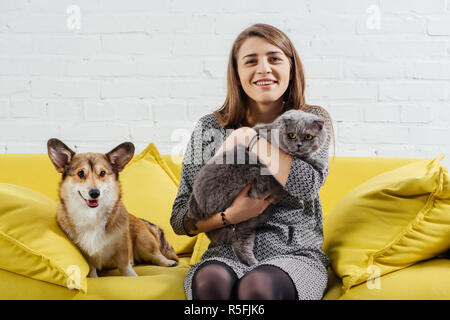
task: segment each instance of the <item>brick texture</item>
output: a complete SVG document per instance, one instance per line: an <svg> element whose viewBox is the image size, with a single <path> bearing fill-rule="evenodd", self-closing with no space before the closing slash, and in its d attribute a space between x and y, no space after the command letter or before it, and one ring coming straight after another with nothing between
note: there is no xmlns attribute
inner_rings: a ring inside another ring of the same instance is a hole
<svg viewBox="0 0 450 320"><path fill-rule="evenodd" d="M183 131L187 135L201 116L221 106L226 95L226 71L229 52L233 41L240 31L254 23L261 22L276 25L291 38L301 57L305 68L307 85L306 97L309 104L318 104L329 110L335 122L336 138L336 156L434 157L441 153L450 153L450 0L280 0L275 3L264 0L191 1L121 0L1 0L0 5L0 152L45 152L46 140L51 137L59 137L78 150L108 150L124 140L134 141L139 152L150 142L155 142L163 153L181 152L180 144L188 139L178 137Z"/></svg>

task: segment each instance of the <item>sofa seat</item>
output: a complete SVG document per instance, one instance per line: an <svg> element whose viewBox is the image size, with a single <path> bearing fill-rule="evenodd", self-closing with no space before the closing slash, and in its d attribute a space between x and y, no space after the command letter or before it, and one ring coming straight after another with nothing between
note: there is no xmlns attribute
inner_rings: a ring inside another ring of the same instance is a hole
<svg viewBox="0 0 450 320"><path fill-rule="evenodd" d="M71 290L65 287L33 279L0 269L0 280L2 284L0 287L0 299L17 300L90 300L184 300L185 296L184 289L182 285L185 277L190 267L189 263L190 257L181 257L178 265L170 268L148 265L135 266L135 270L139 277L125 277L119 276L118 269L100 273L103 277L87 279L88 287L87 294L77 290Z"/></svg>
<svg viewBox="0 0 450 320"><path fill-rule="evenodd" d="M369 283L364 283L354 287L346 293L342 294L342 281L330 268L329 273L329 289L323 299L326 300L421 300L446 300L450 299L450 259L431 259L391 273L384 275L377 280Z"/></svg>
<svg viewBox="0 0 450 320"><path fill-rule="evenodd" d="M0 269L0 299L62 299L66 300L111 299L172 299L177 300L186 298L184 292L184 278L193 262L191 258L192 253L187 252L181 256L179 265L172 268L153 266L136 266L135 269L140 278L120 277L117 269L102 273L103 277L87 279L87 293L69 289L63 286L41 281ZM343 299L450 299L450 259L433 259L417 263L407 268L384 275L380 279L381 288L370 288L364 283L352 288L345 293L341 291L342 281L330 267L329 272L329 287L323 299L330 300ZM331 157L330 162L330 173L320 191L324 220L339 200L351 190L376 175L408 164L417 160L404 158ZM57 190L59 177L46 154L0 154L0 182L15 184L35 190L58 202ZM180 178L182 156L162 155L176 178Z"/></svg>

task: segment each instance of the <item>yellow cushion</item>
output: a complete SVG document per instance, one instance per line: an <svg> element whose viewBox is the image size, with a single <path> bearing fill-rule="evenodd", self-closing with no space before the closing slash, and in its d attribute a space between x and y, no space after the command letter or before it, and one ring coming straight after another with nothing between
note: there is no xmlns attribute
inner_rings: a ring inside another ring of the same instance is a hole
<svg viewBox="0 0 450 320"><path fill-rule="evenodd" d="M420 160L412 158L393 158L371 157L330 157L329 162L329 174L319 192L323 211L323 220L327 215L345 194L366 181L380 174L400 167L407 164Z"/></svg>
<svg viewBox="0 0 450 320"><path fill-rule="evenodd" d="M333 268L342 279L344 291L377 275L381 275L407 267L419 261L431 258L450 247L450 181L447 170L439 164L442 156L432 160L424 159L379 175L360 185L351 191L339 201L324 222L324 249L331 261Z"/></svg>
<svg viewBox="0 0 450 320"><path fill-rule="evenodd" d="M56 218L57 206L56 202L37 192L27 188L10 184L0 183L0 268L35 279L86 292L87 288L86 276L89 270L88 265L79 250L66 236L57 225Z"/></svg>
<svg viewBox="0 0 450 320"><path fill-rule="evenodd" d="M22 186L37 191L53 200L58 201L58 183L61 179L61 174L57 172L47 154L0 154L0 182L8 183Z"/></svg>
<svg viewBox="0 0 450 320"><path fill-rule="evenodd" d="M324 300L389 300L446 300L450 299L450 259L432 259L426 261L417 263L411 266L385 275L368 283L363 283L352 288L342 295L338 292L340 288L333 288L329 290L324 297Z"/></svg>
<svg viewBox="0 0 450 320"><path fill-rule="evenodd" d="M175 177L177 181L177 185L180 180L181 176L182 165L183 155L161 155L162 158L170 169L172 173Z"/></svg>
<svg viewBox="0 0 450 320"><path fill-rule="evenodd" d="M130 162L119 176L122 186L122 199L128 211L137 217L145 219L161 227L165 234L166 238L174 248L177 254L191 253L196 239L195 237L181 236L175 234L170 224L170 218L172 210L172 206L178 190L178 182L159 153L154 143L150 143L147 148L143 151Z"/></svg>

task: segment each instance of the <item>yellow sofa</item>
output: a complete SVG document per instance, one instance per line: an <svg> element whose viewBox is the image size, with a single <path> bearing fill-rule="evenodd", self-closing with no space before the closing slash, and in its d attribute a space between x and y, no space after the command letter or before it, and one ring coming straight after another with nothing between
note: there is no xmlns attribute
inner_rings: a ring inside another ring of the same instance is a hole
<svg viewBox="0 0 450 320"><path fill-rule="evenodd" d="M30 276L16 273L10 270L0 269L0 299L185 299L183 284L184 278L193 262L191 258L193 250L202 250L195 247L196 238L191 238L182 241L192 241L180 255L180 264L172 269L155 266L136 266L135 269L140 277L134 278L118 276L118 270L107 271L101 278L87 278L87 291L71 289L64 286L36 279ZM329 287L323 299L450 299L450 259L434 258L381 276L382 287L374 289L364 283L353 287L344 293L341 288L343 281L329 268ZM358 158L336 157L330 159L330 173L320 192L325 219L339 200L352 189L376 175L413 162L418 159L384 158ZM0 183L19 185L39 192L54 201L58 200L57 189L59 178L46 154L0 154ZM164 155L158 160L163 161L175 179L179 179L181 168L181 156ZM169 220L170 214L166 209L157 220ZM123 193L127 194L127 186L123 186ZM171 197L175 197L172 191Z"/></svg>

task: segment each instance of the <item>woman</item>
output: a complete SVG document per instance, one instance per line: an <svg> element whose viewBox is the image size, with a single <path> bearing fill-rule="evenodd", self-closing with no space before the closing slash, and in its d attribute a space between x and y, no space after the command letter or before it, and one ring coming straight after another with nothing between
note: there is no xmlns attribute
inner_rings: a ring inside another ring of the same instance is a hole
<svg viewBox="0 0 450 320"><path fill-rule="evenodd" d="M240 263L229 245L211 244L199 263L192 267L184 280L187 299L321 299L327 287L327 275L328 259L321 249L323 241L322 210L318 192L328 173L328 166L321 173L299 158L288 155L262 138L255 142L252 138L257 134L251 127L258 123L270 123L288 109L300 109L327 117L331 137L332 133L331 119L325 109L306 105L304 99L305 84L302 66L296 50L286 35L275 27L263 24L255 24L242 32L234 42L229 59L228 72L228 93L224 105L218 110L201 118L196 125L184 156L179 190L173 205L171 224L177 234L193 235L200 232L206 232L255 217L266 209L270 202L264 199L254 199L247 196L250 184L245 187L226 210L223 219L220 213L213 214L210 218L194 223L187 218L187 204L196 174L209 158L239 142L247 145L251 142L253 150L267 166L270 172L288 193L276 206L275 211L264 225L257 229L254 250L255 256L259 263L250 267ZM329 139L319 154L328 162Z"/></svg>

